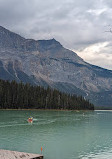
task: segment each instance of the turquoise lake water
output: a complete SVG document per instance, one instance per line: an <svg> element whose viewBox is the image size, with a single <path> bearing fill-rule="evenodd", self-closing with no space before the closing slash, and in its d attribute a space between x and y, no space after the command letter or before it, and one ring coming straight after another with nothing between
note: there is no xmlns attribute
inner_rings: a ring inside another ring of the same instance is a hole
<svg viewBox="0 0 112 159"><path fill-rule="evenodd" d="M13 110L1 110L0 113L0 149L5 149L19 151L35 153L41 153L41 146L43 150L44 159L112 159L112 111L93 111L87 112L79 111L81 112L69 111L35 111L17 110L19 111ZM33 116L34 120L32 125L27 122L28 117Z"/></svg>

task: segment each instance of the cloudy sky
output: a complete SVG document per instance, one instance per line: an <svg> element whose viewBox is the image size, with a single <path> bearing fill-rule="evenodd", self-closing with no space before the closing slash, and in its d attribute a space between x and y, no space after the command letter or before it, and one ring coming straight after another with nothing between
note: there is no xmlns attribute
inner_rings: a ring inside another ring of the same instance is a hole
<svg viewBox="0 0 112 159"><path fill-rule="evenodd" d="M109 69L112 69L112 35L111 31L112 25L112 0L0 0L0 25L14 32L18 33L26 38L33 38L37 40L40 39L47 39L54 38L60 42L63 46L70 49L74 51L86 61L93 64Z"/></svg>

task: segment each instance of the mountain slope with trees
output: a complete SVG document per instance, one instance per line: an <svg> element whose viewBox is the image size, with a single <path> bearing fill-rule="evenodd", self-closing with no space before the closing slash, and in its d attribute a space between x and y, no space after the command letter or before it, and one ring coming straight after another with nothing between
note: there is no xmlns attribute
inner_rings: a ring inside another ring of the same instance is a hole
<svg viewBox="0 0 112 159"><path fill-rule="evenodd" d="M46 88L48 89L38 86L33 86L29 84L18 83L14 81L11 82L7 81L0 80L0 108L3 109L59 109L78 110L92 110L94 109L94 105L92 104L87 100L86 100L82 97L78 97L74 95L71 95L63 93L55 89Z"/></svg>

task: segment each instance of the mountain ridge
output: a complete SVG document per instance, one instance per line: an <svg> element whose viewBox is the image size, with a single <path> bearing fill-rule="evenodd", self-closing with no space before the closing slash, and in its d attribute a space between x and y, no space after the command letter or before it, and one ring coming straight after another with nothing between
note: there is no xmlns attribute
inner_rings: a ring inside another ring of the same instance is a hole
<svg viewBox="0 0 112 159"><path fill-rule="evenodd" d="M112 90L112 71L90 64L86 62L75 53L72 51L63 47L59 42L54 39L44 40L25 39L19 35L12 32L0 26L0 69L0 78L7 80L15 80L19 82L22 81L25 83L27 82L36 85L41 85L45 87L49 86L60 90L64 92L69 92L67 93L82 95L98 106L101 106L102 96L102 92L105 99L110 98L112 100L111 94ZM104 100L104 106L111 106L110 100Z"/></svg>

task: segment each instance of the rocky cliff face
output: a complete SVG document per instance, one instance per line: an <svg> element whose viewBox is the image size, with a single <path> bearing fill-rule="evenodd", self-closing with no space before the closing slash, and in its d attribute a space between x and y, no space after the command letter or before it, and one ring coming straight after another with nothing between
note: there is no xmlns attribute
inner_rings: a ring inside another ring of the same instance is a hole
<svg viewBox="0 0 112 159"><path fill-rule="evenodd" d="M112 100L112 71L107 70L87 63L82 59L75 53L69 50L64 48L61 44L54 39L48 40L38 40L38 41L31 39L26 39L0 26L0 79L13 80L27 82L38 85L48 86L48 85L59 90L80 95L82 95L86 98L90 99L94 104L100 106L100 105L105 106L111 106Z"/></svg>

